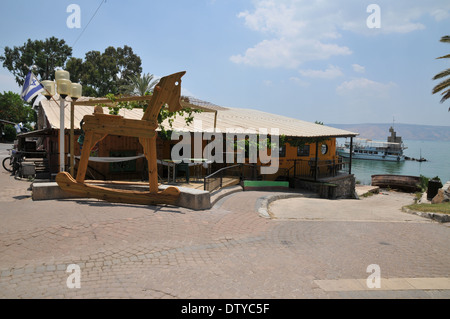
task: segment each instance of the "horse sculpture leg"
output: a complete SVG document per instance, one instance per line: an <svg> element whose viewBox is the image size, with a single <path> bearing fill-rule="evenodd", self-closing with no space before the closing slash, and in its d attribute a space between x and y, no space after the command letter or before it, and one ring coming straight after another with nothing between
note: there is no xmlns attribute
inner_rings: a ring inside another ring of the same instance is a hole
<svg viewBox="0 0 450 319"><path fill-rule="evenodd" d="M157 163L156 158L157 160L156 151L157 153L156 140L156 136L152 138L140 138L139 140L143 147L144 153L148 162L149 182L150 193L158 193L158 182Z"/></svg>
<svg viewBox="0 0 450 319"><path fill-rule="evenodd" d="M157 153L156 142L156 136L152 138L140 138L139 140L143 147L145 156L146 156L148 162L149 180L149 190L152 195L158 193L162 195L171 197L175 199L179 196L180 192L178 188L172 186L167 188L161 192L159 192L158 183L157 161L156 151Z"/></svg>
<svg viewBox="0 0 450 319"><path fill-rule="evenodd" d="M95 144L104 139L107 135L96 133L90 131L86 132L82 150L81 157L78 168L77 173L76 181L79 183L84 183L86 173L90 154L91 151L95 145Z"/></svg>

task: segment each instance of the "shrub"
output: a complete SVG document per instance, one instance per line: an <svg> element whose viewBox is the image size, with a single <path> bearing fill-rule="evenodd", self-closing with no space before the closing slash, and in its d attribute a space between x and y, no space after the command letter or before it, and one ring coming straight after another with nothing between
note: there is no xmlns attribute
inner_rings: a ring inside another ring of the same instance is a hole
<svg viewBox="0 0 450 319"><path fill-rule="evenodd" d="M430 179L428 177L421 175L420 174L420 178L419 187L422 192L425 192L426 191L428 187L428 183Z"/></svg>

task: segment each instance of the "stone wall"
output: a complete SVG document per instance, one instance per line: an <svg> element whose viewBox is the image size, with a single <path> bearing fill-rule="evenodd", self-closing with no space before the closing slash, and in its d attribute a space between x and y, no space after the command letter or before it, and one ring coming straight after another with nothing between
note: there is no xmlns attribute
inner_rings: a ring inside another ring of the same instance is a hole
<svg viewBox="0 0 450 319"><path fill-rule="evenodd" d="M356 181L355 177L352 173L351 175L347 175L339 177L337 177L333 180L330 180L329 183L337 184L338 185L336 195L337 198L355 198L355 191Z"/></svg>
<svg viewBox="0 0 450 319"><path fill-rule="evenodd" d="M317 182L297 179L295 181L295 188L308 190L314 192L318 193L321 197L325 198L336 199L346 199L355 198L355 187L356 183L355 176L352 174L348 175L342 175L330 178L325 179ZM336 185L336 187L329 186L332 185Z"/></svg>

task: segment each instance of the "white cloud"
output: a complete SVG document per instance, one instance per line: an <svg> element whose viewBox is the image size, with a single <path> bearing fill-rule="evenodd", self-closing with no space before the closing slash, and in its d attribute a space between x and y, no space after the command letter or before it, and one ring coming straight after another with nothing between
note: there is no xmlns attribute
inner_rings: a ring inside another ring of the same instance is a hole
<svg viewBox="0 0 450 319"><path fill-rule="evenodd" d="M336 55L348 55L352 53L349 48L329 41L330 39L334 40L340 37L334 26L325 20L319 22L312 19L308 15L317 16L317 8L298 0L260 0L255 2L255 8L253 12L246 11L239 13L238 17L243 19L246 26L250 29L262 33L266 38L252 47L247 49L244 54L233 55L230 60L235 63L272 68L280 67L291 68L296 68L304 62L318 60L324 60Z"/></svg>
<svg viewBox="0 0 450 319"><path fill-rule="evenodd" d="M333 79L344 75L341 69L338 67L331 65L325 70L300 70L299 73L305 77L315 78L324 79Z"/></svg>
<svg viewBox="0 0 450 319"><path fill-rule="evenodd" d="M426 29L425 18L429 16L433 17L438 22L447 18L450 16L450 2L443 0L413 1L400 0L394 1L380 0L376 2L381 7L381 27L378 29L371 29L367 28L366 21L370 14L369 12L365 16L355 15L355 12L349 14L340 27L344 30L366 35L389 34L403 34Z"/></svg>
<svg viewBox="0 0 450 319"><path fill-rule="evenodd" d="M450 16L450 14L448 10L444 10L439 8L430 13L433 18L437 21L441 21L449 18Z"/></svg>
<svg viewBox="0 0 450 319"><path fill-rule="evenodd" d="M367 97L374 98L388 98L392 89L396 87L396 84L392 82L386 84L370 80L366 78L357 78L349 81L344 82L335 89L337 93L342 96L351 96L355 98Z"/></svg>
<svg viewBox="0 0 450 319"><path fill-rule="evenodd" d="M294 7L286 3L274 1L263 1L258 4L253 13L246 11L239 13L238 17L244 19L246 26L255 31L271 33L276 34L281 37L289 37L296 36L303 27L305 27L305 22L295 18L296 11Z"/></svg>
<svg viewBox="0 0 450 319"><path fill-rule="evenodd" d="M344 6L341 1L307 0L253 0L254 9L241 12L236 16L244 21L245 26L252 30L261 34L265 38L247 49L244 53L234 55L229 59L235 63L255 66L277 68L275 67L295 68L307 61L324 60L332 57L352 54L352 50L338 42L344 31L367 35L388 34L394 33L401 34L408 33L426 28L423 18L432 16L437 22L446 19L450 16L450 2L446 0L413 1L399 0L395 1L379 0L377 2L381 9L381 29L368 29L367 20L370 14L366 12L367 4L361 4L361 0L347 0Z"/></svg>
<svg viewBox="0 0 450 319"><path fill-rule="evenodd" d="M289 80L298 86L303 87L308 87L309 85L310 84L306 82L297 77L291 77Z"/></svg>
<svg viewBox="0 0 450 319"><path fill-rule="evenodd" d="M342 47L335 44L328 44L312 39L289 39L283 38L281 39L264 40L253 47L246 50L245 55L235 55L229 58L233 63L241 63L253 66L260 66L270 68L282 67L289 68L296 68L303 63L307 61L321 60L325 60L335 55L348 55L352 53L350 49L346 47Z"/></svg>
<svg viewBox="0 0 450 319"><path fill-rule="evenodd" d="M353 64L352 67L355 72L360 73L365 73L365 67L358 64Z"/></svg>

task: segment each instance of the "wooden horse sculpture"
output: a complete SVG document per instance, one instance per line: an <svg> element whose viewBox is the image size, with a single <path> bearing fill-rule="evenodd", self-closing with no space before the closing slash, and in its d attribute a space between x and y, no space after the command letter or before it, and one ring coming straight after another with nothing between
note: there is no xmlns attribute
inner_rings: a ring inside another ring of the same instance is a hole
<svg viewBox="0 0 450 319"><path fill-rule="evenodd" d="M162 78L157 85L142 119L138 120L126 119L121 116L94 113L93 115L87 115L83 117L85 137L77 173L76 180L66 172L60 172L56 177L56 181L62 190L85 197L94 198L114 202L150 205L161 204L175 204L180 194L179 188L169 187L162 191L158 189L156 138L156 130L158 126L158 115L162 107L167 103L171 112L181 110L180 98L181 92L181 77L187 72L180 72ZM148 163L149 179L149 191L136 191L112 189L85 183L85 177L91 150L95 145L109 134L114 135L137 137L142 145Z"/></svg>

